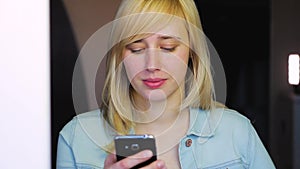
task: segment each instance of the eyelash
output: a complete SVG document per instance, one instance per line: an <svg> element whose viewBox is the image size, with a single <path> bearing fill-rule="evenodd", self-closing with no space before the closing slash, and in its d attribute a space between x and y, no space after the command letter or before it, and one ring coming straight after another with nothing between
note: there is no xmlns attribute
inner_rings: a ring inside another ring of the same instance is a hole
<svg viewBox="0 0 300 169"><path fill-rule="evenodd" d="M167 52L171 52L175 51L176 47L168 48L161 47L160 49L161 49ZM130 53L140 53L145 49L143 48L139 49L135 50L137 49L128 49L132 52Z"/></svg>
<svg viewBox="0 0 300 169"><path fill-rule="evenodd" d="M140 49L135 50L137 49L128 49L132 52L130 53L139 53L143 51L145 49L142 48Z"/></svg>
<svg viewBox="0 0 300 169"><path fill-rule="evenodd" d="M161 47L161 49L168 52L172 52L175 51L176 47L166 48Z"/></svg>

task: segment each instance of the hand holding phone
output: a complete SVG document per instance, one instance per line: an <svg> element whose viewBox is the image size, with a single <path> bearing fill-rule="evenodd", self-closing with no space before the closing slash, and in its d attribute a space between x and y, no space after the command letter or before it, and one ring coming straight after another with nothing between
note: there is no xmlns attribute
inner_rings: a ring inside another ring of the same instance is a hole
<svg viewBox="0 0 300 169"><path fill-rule="evenodd" d="M144 150L148 150L152 151L153 156L148 160L137 165L133 167L133 169L140 168L144 166L146 166L153 162L157 160L156 150L155 137L151 135L146 134L142 135L132 135L116 136L114 140L115 142L117 161L119 161L127 157L131 156L140 152Z"/></svg>

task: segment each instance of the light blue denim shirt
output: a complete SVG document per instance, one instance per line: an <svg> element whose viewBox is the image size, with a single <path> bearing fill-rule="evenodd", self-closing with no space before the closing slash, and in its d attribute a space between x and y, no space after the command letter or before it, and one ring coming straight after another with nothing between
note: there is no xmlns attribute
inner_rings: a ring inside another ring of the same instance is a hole
<svg viewBox="0 0 300 169"><path fill-rule="evenodd" d="M250 121L245 117L234 110L226 109L217 109L212 113L199 109L194 109L190 108L190 127L185 137L181 139L178 148L180 164L182 169L274 169L275 167L270 157ZM57 168L77 168L82 169L103 168L105 159L107 155L103 148L112 141L115 134L106 122L102 118L100 110L97 110L78 115L71 120L61 131L59 135L57 157Z"/></svg>

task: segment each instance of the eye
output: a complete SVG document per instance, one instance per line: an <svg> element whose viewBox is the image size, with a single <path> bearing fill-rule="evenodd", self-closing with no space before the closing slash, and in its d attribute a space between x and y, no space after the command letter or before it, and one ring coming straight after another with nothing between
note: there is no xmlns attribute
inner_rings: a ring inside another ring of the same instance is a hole
<svg viewBox="0 0 300 169"><path fill-rule="evenodd" d="M140 53L145 49L141 48L135 48L137 49L130 48L132 49L128 49L132 52L130 53L136 53L136 54Z"/></svg>
<svg viewBox="0 0 300 169"><path fill-rule="evenodd" d="M167 52L171 52L175 51L176 47L161 47L162 50Z"/></svg>
<svg viewBox="0 0 300 169"><path fill-rule="evenodd" d="M145 49L145 45L143 43L137 42L136 42L126 45L126 49L130 51L130 52L134 54L138 54L144 51Z"/></svg>

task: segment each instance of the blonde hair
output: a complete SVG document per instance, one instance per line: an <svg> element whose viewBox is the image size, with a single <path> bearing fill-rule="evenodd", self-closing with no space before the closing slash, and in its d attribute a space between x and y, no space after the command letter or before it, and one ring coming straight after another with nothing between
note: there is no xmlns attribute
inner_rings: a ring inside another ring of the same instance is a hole
<svg viewBox="0 0 300 169"><path fill-rule="evenodd" d="M122 52L125 46L143 36L147 32L156 32L174 20L175 17L185 21L187 30L189 34L190 57L188 66L191 72L186 75L185 88L185 96L181 108L193 107L205 109L205 110L214 108L215 104L215 98L213 81L211 71L211 67L208 49L205 36L203 33L199 15L195 4L193 0L123 0L115 17L115 22L111 32L111 38L110 45L113 46L107 55L107 70L106 79L103 90L101 107L104 117L113 128L120 134L128 134L134 123L131 119L133 107L131 95L133 90L127 77L122 64Z"/></svg>

